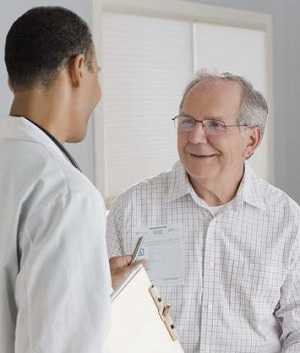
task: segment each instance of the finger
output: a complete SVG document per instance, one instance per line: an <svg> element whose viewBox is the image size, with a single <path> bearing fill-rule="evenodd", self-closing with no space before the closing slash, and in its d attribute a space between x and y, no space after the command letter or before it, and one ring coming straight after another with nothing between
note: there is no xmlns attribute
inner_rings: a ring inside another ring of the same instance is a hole
<svg viewBox="0 0 300 353"><path fill-rule="evenodd" d="M126 266L129 264L132 258L130 255L125 255L127 256L120 256L112 257L109 259L110 267L114 269Z"/></svg>
<svg viewBox="0 0 300 353"><path fill-rule="evenodd" d="M128 267L133 269L139 266L139 265L143 265L145 267L147 263L147 261L145 260L140 260L136 261L128 266Z"/></svg>
<svg viewBox="0 0 300 353"><path fill-rule="evenodd" d="M145 262L145 260L139 260L135 262L135 264L140 265L140 264L144 264Z"/></svg>

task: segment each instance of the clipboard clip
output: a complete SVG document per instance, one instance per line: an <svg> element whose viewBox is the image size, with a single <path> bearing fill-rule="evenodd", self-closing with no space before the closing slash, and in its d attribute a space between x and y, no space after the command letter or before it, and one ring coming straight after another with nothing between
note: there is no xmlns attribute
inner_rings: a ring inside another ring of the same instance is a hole
<svg viewBox="0 0 300 353"><path fill-rule="evenodd" d="M172 340L176 342L177 338L174 324L170 315L170 305L163 302L161 297L157 289L154 285L152 285L149 290L150 293L156 305L161 319L164 323L170 335Z"/></svg>

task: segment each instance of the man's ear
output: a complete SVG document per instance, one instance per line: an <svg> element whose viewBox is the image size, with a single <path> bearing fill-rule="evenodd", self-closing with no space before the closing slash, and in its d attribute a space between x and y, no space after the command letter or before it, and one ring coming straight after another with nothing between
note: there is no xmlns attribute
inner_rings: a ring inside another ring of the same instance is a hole
<svg viewBox="0 0 300 353"><path fill-rule="evenodd" d="M71 82L74 87L78 87L84 74L85 60L85 56L82 54L78 54L71 59L68 64L68 70Z"/></svg>
<svg viewBox="0 0 300 353"><path fill-rule="evenodd" d="M247 136L247 144L244 151L244 155L245 159L249 159L254 153L256 149L260 143L262 138L261 133L261 129L257 127L247 128L248 131L246 132Z"/></svg>

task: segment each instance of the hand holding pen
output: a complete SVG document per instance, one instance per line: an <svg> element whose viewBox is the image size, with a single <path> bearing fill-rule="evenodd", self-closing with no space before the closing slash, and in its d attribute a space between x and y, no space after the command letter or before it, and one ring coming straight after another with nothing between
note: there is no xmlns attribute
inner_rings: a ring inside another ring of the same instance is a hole
<svg viewBox="0 0 300 353"><path fill-rule="evenodd" d="M109 259L112 281L112 285L113 289L115 289L120 286L120 285L127 277L138 265L142 264L146 265L144 260L140 261L136 261L143 242L143 237L140 237L136 245L132 255L119 256L113 257Z"/></svg>

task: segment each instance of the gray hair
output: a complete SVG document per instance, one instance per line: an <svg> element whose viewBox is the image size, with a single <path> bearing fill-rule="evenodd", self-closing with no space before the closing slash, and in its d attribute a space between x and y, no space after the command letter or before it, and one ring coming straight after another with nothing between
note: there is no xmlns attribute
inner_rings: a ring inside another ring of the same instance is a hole
<svg viewBox="0 0 300 353"><path fill-rule="evenodd" d="M253 88L252 84L247 80L243 77L226 72L221 74L210 73L205 71L201 71L196 74L194 78L187 86L184 92L180 105L180 111L182 110L184 101L187 95L195 86L204 82L211 81L216 81L221 80L233 82L237 82L240 86L242 90L242 95L240 109L239 124L244 124L250 126L256 126L260 128L261 132L261 136L263 137L264 131L268 116L268 106L266 101L262 94Z"/></svg>

